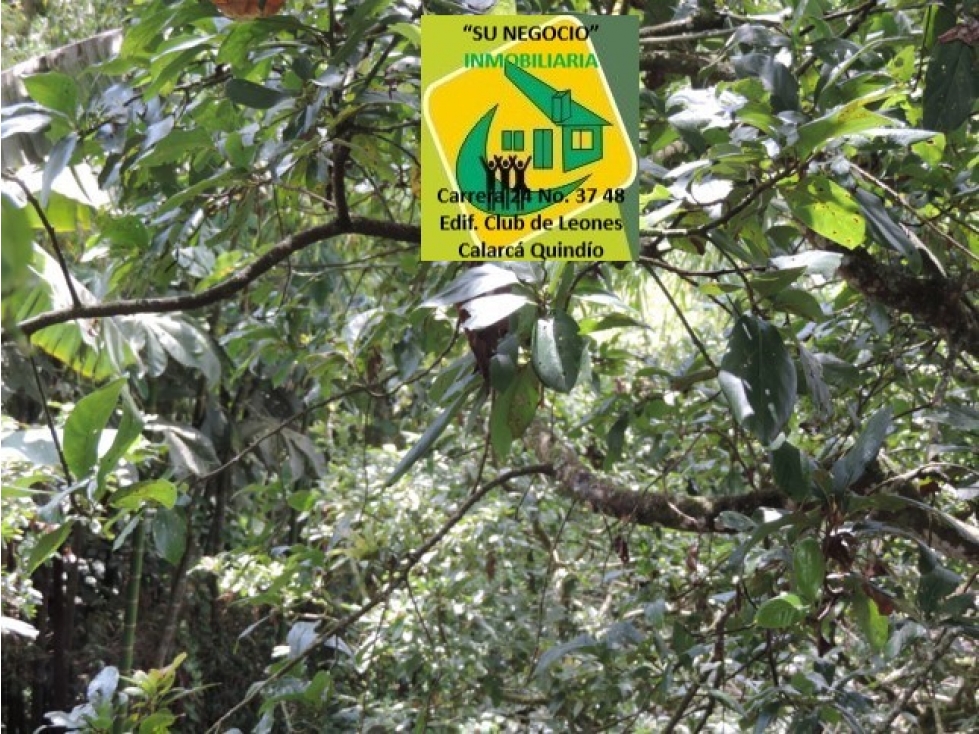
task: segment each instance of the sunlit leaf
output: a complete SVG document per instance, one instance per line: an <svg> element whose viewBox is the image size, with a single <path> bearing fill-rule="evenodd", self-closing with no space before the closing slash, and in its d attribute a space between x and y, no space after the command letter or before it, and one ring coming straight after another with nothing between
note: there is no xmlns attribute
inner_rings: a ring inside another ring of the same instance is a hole
<svg viewBox="0 0 979 734"><path fill-rule="evenodd" d="M76 405L65 422L63 452L69 468L76 477L83 477L98 461L98 446L100 437L116 407L121 392L125 385L124 380L117 380L83 397Z"/></svg>
<svg viewBox="0 0 979 734"><path fill-rule="evenodd" d="M755 615L755 624L766 629L782 629L793 626L805 618L806 612L806 605L796 594L782 594L763 603L758 609Z"/></svg>
<svg viewBox="0 0 979 734"><path fill-rule="evenodd" d="M823 176L815 176L807 178L793 189L786 192L786 200L793 214L807 226L816 232L833 241L851 249L864 243L865 237L865 221L856 202L847 191L834 182Z"/></svg>

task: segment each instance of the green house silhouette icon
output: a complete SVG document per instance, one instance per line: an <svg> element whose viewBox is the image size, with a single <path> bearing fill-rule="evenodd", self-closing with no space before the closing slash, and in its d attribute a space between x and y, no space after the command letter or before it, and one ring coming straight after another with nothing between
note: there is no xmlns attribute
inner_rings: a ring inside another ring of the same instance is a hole
<svg viewBox="0 0 979 734"><path fill-rule="evenodd" d="M504 76L561 131L561 166L563 171L570 171L600 160L603 154L603 128L612 124L572 99L571 90L558 90L513 63L506 62L504 66ZM533 166L537 169L553 169L554 162L553 128L534 128L533 133ZM504 150L522 151L524 147L524 130L505 130L502 135L502 146Z"/></svg>

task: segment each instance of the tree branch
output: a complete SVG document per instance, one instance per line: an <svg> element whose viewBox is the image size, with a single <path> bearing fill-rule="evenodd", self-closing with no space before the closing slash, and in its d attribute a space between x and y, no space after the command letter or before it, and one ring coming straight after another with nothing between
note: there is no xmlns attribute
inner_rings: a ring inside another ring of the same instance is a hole
<svg viewBox="0 0 979 734"><path fill-rule="evenodd" d="M703 75L706 80L712 82L733 80L737 77L732 66L725 62L715 62L709 57L695 54L669 51L656 51L642 54L640 58L639 66L641 71L654 73L658 75L675 74L699 77Z"/></svg>
<svg viewBox="0 0 979 734"><path fill-rule="evenodd" d="M943 334L956 346L974 356L979 356L979 313L966 297L966 282L949 279L937 275L922 277L914 277L906 269L879 263L866 250L860 249L847 252L838 272L854 290L886 307L911 316Z"/></svg>
<svg viewBox="0 0 979 734"><path fill-rule="evenodd" d="M240 291L294 253L318 242L344 234L358 234L405 242L420 243L420 229L416 226L352 216L347 222L333 221L287 237L250 264L218 284L199 293L115 301L51 311L26 319L18 324L20 331L27 337L44 328L81 318L107 317L145 313L164 313L198 309L224 300Z"/></svg>
<svg viewBox="0 0 979 734"><path fill-rule="evenodd" d="M699 497L661 492L639 492L597 475L582 463L573 449L558 443L553 435L541 424L535 423L528 432L527 439L539 461L550 463L561 494L588 504L595 512L642 526L658 526L686 532L732 534L736 531L718 522L721 514L730 510L748 516L760 508L789 509L790 503L785 493L773 486L734 495L710 497ZM947 556L973 563L979 562L979 530L964 523L944 518L937 512L929 511L911 482L902 482L900 488L889 493L911 501L902 503L899 511L887 510L868 513L868 519L900 529L907 535L924 541Z"/></svg>

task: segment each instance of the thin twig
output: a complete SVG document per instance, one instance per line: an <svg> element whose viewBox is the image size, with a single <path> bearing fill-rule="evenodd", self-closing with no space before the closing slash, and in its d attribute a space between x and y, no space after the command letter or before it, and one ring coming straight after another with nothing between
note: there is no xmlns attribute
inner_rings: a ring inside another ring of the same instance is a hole
<svg viewBox="0 0 979 734"><path fill-rule="evenodd" d="M3 178L12 182L20 188L38 216L48 236L57 259L68 289L73 307L77 309L82 305L73 282L64 253L61 247L56 233L41 204L25 184L18 177L4 172Z"/></svg>
<svg viewBox="0 0 979 734"><path fill-rule="evenodd" d="M60 442L48 404L46 396L35 358L32 354L29 358L47 424L66 479L68 484L71 485L73 481L72 475L70 470Z"/></svg>
<svg viewBox="0 0 979 734"><path fill-rule="evenodd" d="M644 263L646 269L657 283L680 320L684 328L702 355L709 366L716 371L718 370L717 366L710 355L704 344L692 327L686 318L682 310L655 271L655 269L648 264Z"/></svg>

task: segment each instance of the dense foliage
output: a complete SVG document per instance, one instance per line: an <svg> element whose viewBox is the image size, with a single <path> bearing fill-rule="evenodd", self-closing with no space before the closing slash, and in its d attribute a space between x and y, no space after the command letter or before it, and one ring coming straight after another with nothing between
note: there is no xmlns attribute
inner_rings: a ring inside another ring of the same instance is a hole
<svg viewBox="0 0 979 734"><path fill-rule="evenodd" d="M47 724L89 731L765 731L969 731L979 726L976 597L979 400L979 149L974 132L979 24L972 0L738 0L501 2L495 11L641 14L641 247L635 264L503 263L470 266L418 261L421 13L481 12L486 4L404 0L288 2L274 17L230 21L204 0L152 0L133 4L119 53L94 66L47 71L23 79L29 99L2 110L6 142L44 135L51 146L40 169L3 170L3 722L12 733ZM500 289L519 297L506 319L498 315Z"/></svg>

